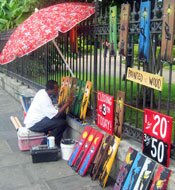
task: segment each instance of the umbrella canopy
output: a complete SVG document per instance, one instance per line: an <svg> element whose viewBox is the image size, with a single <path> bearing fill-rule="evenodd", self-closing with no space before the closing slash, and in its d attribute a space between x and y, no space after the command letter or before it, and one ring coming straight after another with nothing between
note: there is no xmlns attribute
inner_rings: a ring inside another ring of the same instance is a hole
<svg viewBox="0 0 175 190"><path fill-rule="evenodd" d="M45 8L33 13L30 17L17 27L10 37L4 48L0 54L0 64L6 64L12 61L17 57L21 57L33 51L42 46L48 42L54 39L58 36L58 32L64 33L68 31L73 28L77 24L91 16L95 12L95 8L93 4L88 3L70 2L62 3ZM55 41L54 44L57 48L60 54L61 53ZM64 59L62 55L60 56Z"/></svg>

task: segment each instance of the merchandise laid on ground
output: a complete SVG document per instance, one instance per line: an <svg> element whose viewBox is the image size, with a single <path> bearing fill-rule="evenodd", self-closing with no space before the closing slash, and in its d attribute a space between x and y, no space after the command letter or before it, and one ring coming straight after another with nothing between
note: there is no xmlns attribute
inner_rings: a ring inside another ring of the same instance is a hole
<svg viewBox="0 0 175 190"><path fill-rule="evenodd" d="M165 190L167 187L168 180L170 176L171 172L169 169L159 164L147 157L146 156L130 147L127 153L124 161L117 174L116 182L114 186L114 190L127 189L139 190L144 189L142 190L149 189L155 190L158 189Z"/></svg>
<svg viewBox="0 0 175 190"><path fill-rule="evenodd" d="M107 184L108 178L112 167L116 167L113 164L119 148L121 139L117 136L108 134L104 131L95 129L95 128L90 126L86 126L79 138L78 142L72 151L68 160L68 164L71 168L81 176L85 176L88 172L90 175L92 180L98 179L100 185L104 188ZM150 158L130 147L127 152L125 159L122 164L116 175L116 181L114 186L114 190L127 189L155 189L159 189L163 190L167 188L168 181L171 173L171 170L164 166L156 162ZM56 144L54 144L50 147L46 145L40 145L42 138L38 137L30 131L23 127L21 125L18 119L14 117L11 117L11 120L16 128L17 129L19 146L20 150L31 150L32 162L35 163L55 161L59 160L58 159L58 148L53 146ZM19 138L19 134L20 135L26 138L24 142ZM35 139L36 136L37 141L33 142ZM34 135L34 137L30 136Z"/></svg>
<svg viewBox="0 0 175 190"><path fill-rule="evenodd" d="M122 131L124 108L125 93L119 90L116 102L114 97L99 91L97 93L97 118L95 126L85 125L84 129L77 142L69 139L70 140L61 140L66 143L60 147L62 148L61 153L66 155L62 156L62 159L67 160L70 167L82 177L89 173L92 180L99 179L99 185L103 188L108 185L108 179L111 170L116 164L115 160L120 146ZM172 128L172 118L163 114L148 109L144 109L143 146L142 144L143 153L136 151L131 147L129 148L124 161L117 173L116 182L114 186L114 190L125 189L162 189L162 190L166 189L171 172L171 170L167 168L170 162L170 152ZM11 116L11 120L17 131L19 149L22 151L30 150L33 163L56 161L58 160L58 149L55 145L54 138L44 136L44 134L32 132L21 124L17 117ZM63 77L62 80L60 92L58 99L58 104L63 104L71 94L75 97L72 106L65 111L68 113L75 114L73 118L85 119L92 83L89 81L85 82L71 77ZM66 144L70 145L69 152L65 153ZM44 139L47 139L47 145L41 145ZM114 116L114 106L116 113Z"/></svg>
<svg viewBox="0 0 175 190"><path fill-rule="evenodd" d="M68 165L80 175L83 176L88 173L90 174L92 180L98 179L100 186L105 187L112 167L116 167L113 164L115 158L120 144L120 138L114 135L104 134L104 138L102 133L95 129L89 126L86 126L80 137L80 138L73 152L68 161ZM168 182L171 172L171 170L160 164L156 162L150 158L130 147L129 147L124 161L120 168L117 172L116 182L114 186L114 190L134 189L136 190L157 189L166 190Z"/></svg>
<svg viewBox="0 0 175 190"><path fill-rule="evenodd" d="M107 184L109 175L114 163L120 144L122 131L124 108L125 93L119 90L115 106L114 104L114 97L99 91L97 94L98 95L97 104L97 127L87 126L86 125L78 141L71 151L72 151L66 160L68 160L68 165L82 177L89 173L92 180L98 179L101 187L104 188ZM172 118L168 116L154 112L152 110L144 109L144 116L145 114L143 133L143 154L135 150L131 147L129 148L124 161L117 173L116 182L113 190L126 189L166 189L171 172L172 171L164 166L169 166L171 140L172 122ZM72 106L65 111L75 117L73 118L85 119L92 83L89 81L85 82L71 77L63 77L62 79L60 92L58 100L58 104L63 104L71 94L75 97ZM11 117L11 120L17 130L19 147L20 150L31 150L32 160L33 163L56 161L58 160L58 149L55 147L41 146L41 141L45 138L43 134L38 137L36 133L32 133L24 128L16 117ZM114 107L116 107L116 114L114 117ZM163 122L157 123L157 119ZM153 143L149 142L152 138Z"/></svg>

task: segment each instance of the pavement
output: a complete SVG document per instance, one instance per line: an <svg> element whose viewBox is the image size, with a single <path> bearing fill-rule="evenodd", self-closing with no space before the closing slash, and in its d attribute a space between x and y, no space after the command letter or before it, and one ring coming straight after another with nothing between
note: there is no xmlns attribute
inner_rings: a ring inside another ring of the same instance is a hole
<svg viewBox="0 0 175 190"><path fill-rule="evenodd" d="M63 190L98 190L103 189L99 186L98 181L91 181L90 176L81 177L70 168L67 164L67 162L61 159L61 155L59 155L59 160L55 162L37 163L33 164L31 156L29 151L23 151L23 152L18 149L18 144L16 131L10 120L10 115L16 115L22 122L23 115L21 106L16 100L0 87L0 190ZM106 190L112 189L113 184L107 186Z"/></svg>

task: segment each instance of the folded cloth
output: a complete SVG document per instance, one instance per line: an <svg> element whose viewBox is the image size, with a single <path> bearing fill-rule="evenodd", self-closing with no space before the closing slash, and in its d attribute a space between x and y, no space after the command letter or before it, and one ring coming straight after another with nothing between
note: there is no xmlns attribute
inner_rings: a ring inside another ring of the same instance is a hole
<svg viewBox="0 0 175 190"><path fill-rule="evenodd" d="M29 129L25 127L20 127L17 132L18 135L21 136L39 136L44 135L42 136L46 135L44 133L34 132Z"/></svg>

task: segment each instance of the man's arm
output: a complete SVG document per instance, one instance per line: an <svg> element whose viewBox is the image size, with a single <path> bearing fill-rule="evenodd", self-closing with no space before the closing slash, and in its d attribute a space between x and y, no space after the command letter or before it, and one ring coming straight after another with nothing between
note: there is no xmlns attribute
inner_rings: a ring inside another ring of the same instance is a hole
<svg viewBox="0 0 175 190"><path fill-rule="evenodd" d="M61 108L59 108L58 112L55 116L56 118L60 116L59 115L65 111L67 107L69 107L73 101L74 97L72 96L70 96L65 104L63 104Z"/></svg>

